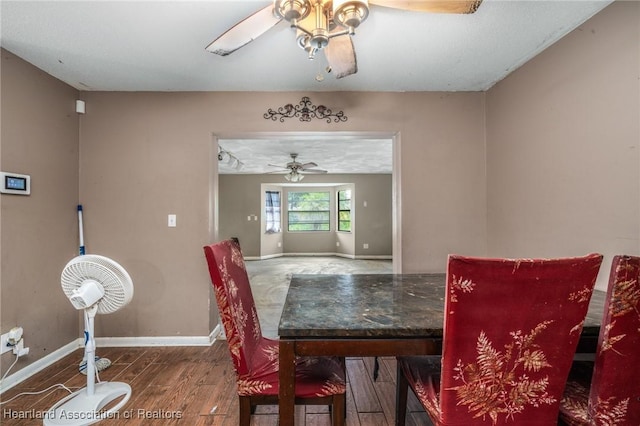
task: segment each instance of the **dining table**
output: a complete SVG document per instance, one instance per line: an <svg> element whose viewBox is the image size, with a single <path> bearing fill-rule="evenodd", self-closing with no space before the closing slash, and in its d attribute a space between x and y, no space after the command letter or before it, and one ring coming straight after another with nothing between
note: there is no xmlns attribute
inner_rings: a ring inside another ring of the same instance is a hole
<svg viewBox="0 0 640 426"><path fill-rule="evenodd" d="M279 346L279 426L294 426L295 396L295 359L299 356L375 357L382 356L439 355L442 348L445 289L445 274L294 274L291 278L278 328ZM594 290L576 352L595 353L604 306L605 292Z"/></svg>

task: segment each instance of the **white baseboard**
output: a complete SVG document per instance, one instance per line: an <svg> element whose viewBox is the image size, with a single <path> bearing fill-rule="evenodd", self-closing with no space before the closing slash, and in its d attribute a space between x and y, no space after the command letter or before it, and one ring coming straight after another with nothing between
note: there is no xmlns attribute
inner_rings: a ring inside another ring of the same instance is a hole
<svg viewBox="0 0 640 426"><path fill-rule="evenodd" d="M340 257L345 258L352 259L352 260L356 258L355 255L351 254L341 253L335 253L336 258L337 257Z"/></svg>
<svg viewBox="0 0 640 426"><path fill-rule="evenodd" d="M394 256L390 255L357 255L342 253L330 252L332 253L281 253L262 256L247 256L243 259L247 261L256 260L264 260L281 257L299 257L328 256L326 257L333 256L347 258L351 259L366 260L392 260Z"/></svg>
<svg viewBox="0 0 640 426"><path fill-rule="evenodd" d="M281 257L284 255L281 253L276 253L278 254L274 254L262 256L245 256L244 259L245 261L264 260Z"/></svg>
<svg viewBox="0 0 640 426"><path fill-rule="evenodd" d="M100 337L96 338L96 346L98 349L102 347L140 347L163 346L210 346L216 339L220 333L221 329L219 323L208 336L169 336L147 337ZM74 351L84 346L84 340L79 338L40 359L28 365L5 378L0 385L0 394L18 384L47 367L53 364Z"/></svg>
<svg viewBox="0 0 640 426"><path fill-rule="evenodd" d="M290 253L284 253L283 256L287 257L291 256L292 257L306 257L323 256L321 257L328 256L335 256L336 254L335 252L315 253L307 253L309 252L299 253L292 252Z"/></svg>
<svg viewBox="0 0 640 426"><path fill-rule="evenodd" d="M35 374L46 368L83 346L83 338L78 338L38 360L28 365L5 378L0 385L0 394L25 380Z"/></svg>
<svg viewBox="0 0 640 426"><path fill-rule="evenodd" d="M362 260L392 260L394 256L388 255L359 255L354 257L355 259Z"/></svg>
<svg viewBox="0 0 640 426"><path fill-rule="evenodd" d="M220 332L220 325L218 324L208 336L162 336L140 337L100 337L96 338L96 344L97 348L104 347L143 347L166 346L210 346Z"/></svg>

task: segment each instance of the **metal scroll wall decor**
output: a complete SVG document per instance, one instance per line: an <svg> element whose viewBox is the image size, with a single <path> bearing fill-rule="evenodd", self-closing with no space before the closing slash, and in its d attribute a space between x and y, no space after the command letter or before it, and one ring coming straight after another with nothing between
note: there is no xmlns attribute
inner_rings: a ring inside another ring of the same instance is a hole
<svg viewBox="0 0 640 426"><path fill-rule="evenodd" d="M297 118L303 122L309 122L313 119L317 119L326 120L328 124L332 121L336 122L345 122L348 118L345 116L343 110L333 114L332 110L323 105L319 105L317 106L312 104L309 97L302 97L301 101L296 105L292 104L287 104L277 109L277 111L269 108L267 112L263 115L265 119L270 119L274 121L279 120L280 122L284 122L286 118Z"/></svg>

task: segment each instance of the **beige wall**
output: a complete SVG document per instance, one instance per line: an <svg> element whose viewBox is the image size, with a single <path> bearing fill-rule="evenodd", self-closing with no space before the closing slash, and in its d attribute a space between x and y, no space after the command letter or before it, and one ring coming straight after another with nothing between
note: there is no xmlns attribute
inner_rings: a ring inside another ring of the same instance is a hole
<svg viewBox="0 0 640 426"><path fill-rule="evenodd" d="M397 134L399 200L404 272L444 272L447 254L454 252L471 255L549 256L592 252L638 254L640 190L638 78L640 46L638 4L618 1L486 93L149 93L83 92L87 113L78 119L72 108L78 92L9 54L2 51L2 98L1 167L33 175L32 197L0 196L2 332L19 323L25 326L26 342L33 349L23 367L78 337L81 323L59 288L59 274L66 261L77 253L76 203L84 204L87 251L112 257L129 270L135 285L134 301L122 311L96 319L97 336L203 336L212 330L217 320L201 246L210 242L217 226L217 168L213 159L215 136L293 132L381 132ZM283 123L262 119L263 112L309 95L313 103L344 111L349 121L342 123L288 121ZM177 214L177 228L167 228L167 214ZM9 356L2 356L4 370Z"/></svg>
<svg viewBox="0 0 640 426"><path fill-rule="evenodd" d="M498 256L545 256L578 255L592 251L606 254L598 285L605 288L611 259L614 254L640 254L640 17L640 2L616 2L492 88L487 95L487 152L488 254Z"/></svg>
<svg viewBox="0 0 640 426"><path fill-rule="evenodd" d="M301 122L295 120L284 123L265 120L262 115L266 110L300 98L302 93L119 93L85 92L87 114L81 118L80 201L85 207L88 250L115 258L127 268L134 281L136 293L132 304L96 325L98 336L147 336L204 335L209 332L209 283L201 248L209 241L209 186L211 169L217 166L211 160L214 135L272 132L310 132L346 131L401 132L402 155L403 215L404 268L407 272L443 270L447 253L451 250L469 253L483 253L485 248L483 93L442 94L362 93L316 93L311 95L312 102L346 112L347 123ZM177 228L166 228L168 213L177 214Z"/></svg>
<svg viewBox="0 0 640 426"><path fill-rule="evenodd" d="M6 51L1 50L1 103L0 168L6 171L31 175L31 196L0 195L0 276L1 332L5 333L15 326L23 326L25 343L30 349L29 357L21 359L12 372L16 371L33 360L43 357L79 337L81 328L78 313L63 294L60 285L60 274L65 264L78 254L77 206L78 202L78 117L74 110L78 92ZM1 356L2 375L15 358L9 351Z"/></svg>
<svg viewBox="0 0 640 426"><path fill-rule="evenodd" d="M127 307L96 322L96 335L120 337L139 336L203 336L209 334L209 280L202 247L209 242L209 203L210 153L212 145L211 131L208 125L206 94L122 93L92 93L85 93L87 112L81 119L80 198L85 210L85 228L87 251L114 258L127 269L134 282L135 296ZM167 228L167 214L177 214L177 228Z"/></svg>
<svg viewBox="0 0 640 426"><path fill-rule="evenodd" d="M215 162L211 161L214 136L241 132L364 131L401 132L403 148L409 152L419 150L431 140L437 154L461 143L477 146L473 154L466 156L464 170L482 169L482 94L421 94L317 93L311 100L345 111L350 121L340 124L288 122L284 124L262 119L265 110L301 97L299 93L112 93L87 92L83 94L88 112L80 118L80 176L77 180L76 151L64 157L70 164L55 167L56 173L71 174L71 180L79 183L79 198L74 185L70 202L71 212L65 215L66 230L47 213L38 214L35 220L38 224L50 224L29 237L35 240L54 240L56 244L68 243L69 251L55 250L56 257L47 259L51 270L40 270L47 277L27 282L3 269L3 304L11 298L26 299L44 280L53 283L52 293L63 309L46 303L38 304L41 317L69 315L68 303L59 290L59 271L74 252L77 236L74 207L78 202L84 205L87 252L109 256L123 265L134 279L135 293L133 301L122 310L96 320L96 336L122 337L143 336L203 336L211 331L215 323L215 308L210 309L210 286L201 247L211 241L211 209L218 192L210 190L216 175ZM408 233L404 240L410 245L430 240L425 236L451 220L441 201L432 206L433 227L420 226ZM407 270L443 270L445 253L434 246L434 255L427 258L409 252ZM435 171L441 158L426 158L416 166L411 163L416 157L409 156L403 164L410 180L441 180L437 175L427 176L425 164L432 163ZM484 184L476 174L461 173L449 187L471 194L484 193ZM30 110L11 109L36 131L49 135L55 126L44 120L29 121L34 116ZM53 339L58 347L72 339L81 324L77 323L43 342ZM484 245L485 234L480 233L459 243L459 250L465 252ZM483 209L470 205L463 211L475 213L452 222L485 222ZM79 120L72 110L76 92L58 82L71 95L59 95L56 101L67 103L71 119ZM411 216L412 205L430 198L428 189L418 197L407 197L403 207ZM3 151L18 148L21 141L3 138ZM14 104L21 96L3 91L3 103ZM47 161L53 158L47 151L49 141L36 141ZM4 215L2 221L4 230L22 222ZM167 228L166 221L169 213L177 215L178 228ZM16 260L15 271L22 271L31 267L30 261ZM45 102L48 98L38 83L32 87ZM421 111L425 116L420 119L404 115L410 111ZM3 255L13 245L3 234ZM77 127L72 127L74 138L64 138L77 144ZM63 201L47 198L53 207ZM39 75L40 71L30 68L29 73ZM36 350L28 360L39 358ZM57 238L62 230L66 239ZM438 193L438 185L430 187Z"/></svg>

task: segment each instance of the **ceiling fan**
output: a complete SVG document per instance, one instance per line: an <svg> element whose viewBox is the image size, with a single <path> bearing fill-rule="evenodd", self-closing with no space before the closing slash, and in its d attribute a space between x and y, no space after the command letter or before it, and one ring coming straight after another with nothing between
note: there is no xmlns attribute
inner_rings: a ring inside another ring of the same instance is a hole
<svg viewBox="0 0 640 426"><path fill-rule="evenodd" d="M355 30L369 15L369 4L390 8L421 12L464 14L475 13L483 0L308 0L274 0L273 3L259 10L233 26L207 46L206 50L222 56L228 55L247 44L273 27L284 19L296 33L296 39L298 46L307 51L309 59L313 59L318 51L323 50L329 66L327 72L333 72L337 79L357 72L356 56L351 36L355 34Z"/></svg>
<svg viewBox="0 0 640 426"><path fill-rule="evenodd" d="M285 179L291 182L299 182L304 178L304 174L310 173L325 174L328 170L316 169L318 165L314 162L301 163L296 160L298 153L290 153L292 161L283 166L268 164L268 166L281 168L283 170L271 172L272 173L279 173L286 172Z"/></svg>

